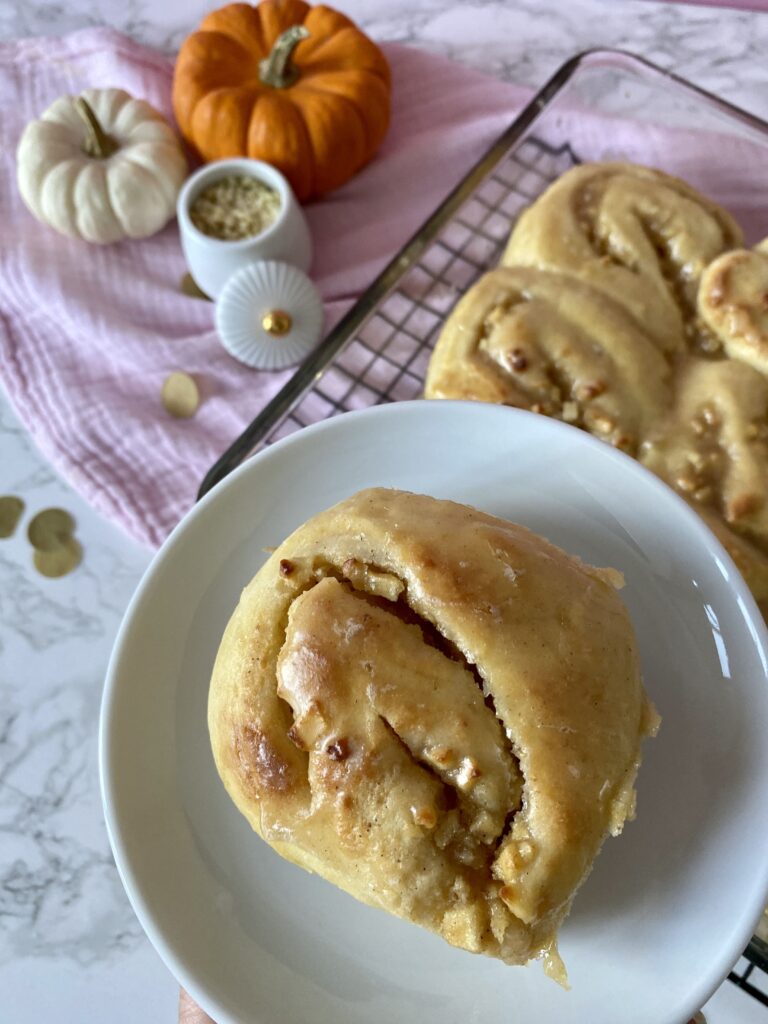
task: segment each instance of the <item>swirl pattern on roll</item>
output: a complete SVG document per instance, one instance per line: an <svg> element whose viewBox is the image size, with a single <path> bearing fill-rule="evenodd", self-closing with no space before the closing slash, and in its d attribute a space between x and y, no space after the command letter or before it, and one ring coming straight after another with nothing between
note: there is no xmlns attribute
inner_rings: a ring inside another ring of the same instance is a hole
<svg viewBox="0 0 768 1024"><path fill-rule="evenodd" d="M502 261L504 265L537 267L567 273L585 282L624 306L666 352L677 352L689 344L706 349L712 341L697 319L696 304L698 282L706 265L723 252L742 245L742 231L730 214L682 180L653 169L626 163L579 164L561 177L521 215L512 233Z"/></svg>
<svg viewBox="0 0 768 1024"><path fill-rule="evenodd" d="M465 398L513 405L555 417L584 428L633 455L643 435L670 407L670 365L651 337L644 333L625 309L591 287L564 275L527 267L501 267L486 274L464 295L448 318L428 368L424 395L429 398Z"/></svg>
<svg viewBox="0 0 768 1024"><path fill-rule="evenodd" d="M425 388L426 398L461 398L512 404L564 420L634 455L677 490L698 511L732 556L768 617L768 239L751 250L741 249L742 231L728 213L682 181L652 169L622 163L582 164L563 175L522 214L513 230L500 268L484 275L457 304L446 321L430 361Z"/></svg>
<svg viewBox="0 0 768 1024"><path fill-rule="evenodd" d="M632 626L615 588L617 574L585 565L522 527L451 502L385 489L364 491L310 520L277 549L244 592L222 640L211 683L208 721L217 768L232 798L256 831L284 857L330 880L359 899L435 931L454 945L521 964L543 953L557 976L556 931L608 834L617 834L634 809L634 786L642 738L655 730L655 714L643 692Z"/></svg>

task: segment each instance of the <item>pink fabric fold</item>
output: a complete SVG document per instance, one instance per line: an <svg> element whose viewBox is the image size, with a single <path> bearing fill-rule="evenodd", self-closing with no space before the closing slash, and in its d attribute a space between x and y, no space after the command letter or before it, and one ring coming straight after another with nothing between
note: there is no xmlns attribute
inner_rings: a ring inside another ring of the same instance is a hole
<svg viewBox="0 0 768 1024"><path fill-rule="evenodd" d="M175 222L154 238L99 247L68 239L37 223L21 202L15 182L15 148L24 126L60 95L92 87L117 86L145 99L169 116L172 61L109 29L86 29L58 39L33 39L0 45L0 85L2 160L0 259L0 376L14 408L42 451L90 503L144 544L157 546L194 501L200 481L215 460L293 372L261 373L243 367L225 353L215 335L212 305L181 295L178 286L185 269ZM384 47L394 75L393 118L387 140L373 162L343 188L307 207L316 253L311 274L325 301L327 327L334 323L517 112L529 94L441 59L397 44ZM165 375L178 368L196 376L204 401L192 420L172 420L159 402Z"/></svg>

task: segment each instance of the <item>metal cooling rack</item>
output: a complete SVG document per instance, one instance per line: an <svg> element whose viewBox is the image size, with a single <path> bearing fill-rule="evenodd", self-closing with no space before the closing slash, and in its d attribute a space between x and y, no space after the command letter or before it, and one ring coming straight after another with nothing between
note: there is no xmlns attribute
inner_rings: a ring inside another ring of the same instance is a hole
<svg viewBox="0 0 768 1024"><path fill-rule="evenodd" d="M421 396L430 355L445 318L457 300L473 282L499 260L516 215L577 160L568 146L554 149L531 137L515 152L507 157L452 217L414 265L400 279L397 286L376 309L324 373L282 420L263 438L266 445L320 419L383 402L412 400Z"/></svg>
<svg viewBox="0 0 768 1024"><path fill-rule="evenodd" d="M589 53L565 63L382 272L353 307L270 403L261 411L206 475L199 492L200 498L250 454L309 425L338 414L388 402L421 398L429 359L443 322L457 300L479 276L498 263L515 219L557 178L581 160L568 142L555 146L529 131L536 120ZM755 935L728 978L755 999L768 1007L768 945ZM742 120L755 124L765 133L766 125L641 58L620 54Z"/></svg>
<svg viewBox="0 0 768 1024"><path fill-rule="evenodd" d="M729 980L759 1002L768 1007L768 944L757 936L754 936L743 956L729 975Z"/></svg>

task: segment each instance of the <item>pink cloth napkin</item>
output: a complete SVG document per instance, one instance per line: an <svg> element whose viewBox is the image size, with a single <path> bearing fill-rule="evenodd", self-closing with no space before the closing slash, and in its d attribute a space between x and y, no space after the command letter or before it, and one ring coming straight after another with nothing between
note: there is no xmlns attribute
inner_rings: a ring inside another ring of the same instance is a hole
<svg viewBox="0 0 768 1024"><path fill-rule="evenodd" d="M158 545L192 503L206 470L293 372L259 373L239 365L221 348L213 329L213 305L181 295L177 287L185 269L175 222L154 238L99 247L65 238L35 220L21 202L15 182L15 148L23 127L60 95L92 87L120 86L170 115L171 61L109 29L86 29L61 38L24 40L0 45L2 180L0 195L0 375L13 406L45 455L96 508L148 545ZM385 47L394 74L393 118L389 134L377 158L346 186L307 208L316 253L312 275L323 297L330 327L517 112L528 93L424 53L393 44ZM160 404L160 387L167 374L178 368L196 376L204 401L193 420L173 421Z"/></svg>

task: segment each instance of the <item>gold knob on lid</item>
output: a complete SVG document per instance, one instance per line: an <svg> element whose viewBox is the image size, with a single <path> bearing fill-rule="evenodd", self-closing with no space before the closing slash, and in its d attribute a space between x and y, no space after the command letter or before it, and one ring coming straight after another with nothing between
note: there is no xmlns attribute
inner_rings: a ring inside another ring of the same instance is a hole
<svg viewBox="0 0 768 1024"><path fill-rule="evenodd" d="M264 330L273 336L278 337L283 337L290 331L293 325L292 317L287 312L278 309L270 311L263 315L261 323Z"/></svg>

